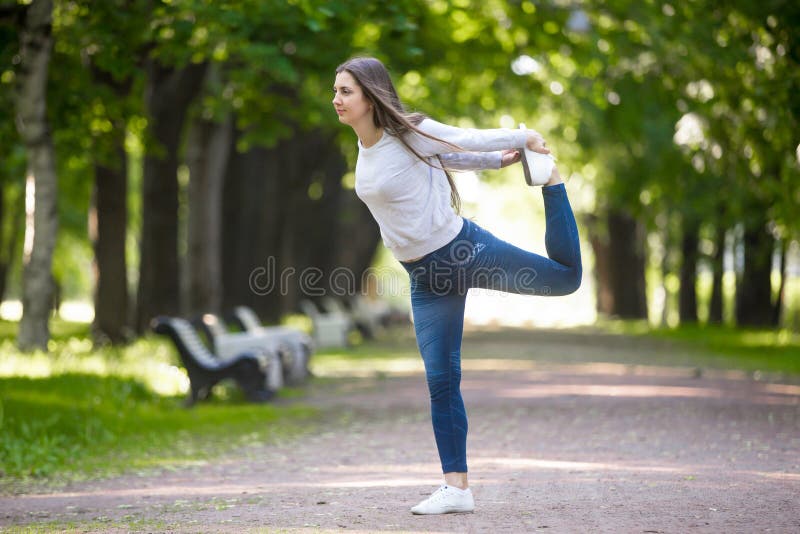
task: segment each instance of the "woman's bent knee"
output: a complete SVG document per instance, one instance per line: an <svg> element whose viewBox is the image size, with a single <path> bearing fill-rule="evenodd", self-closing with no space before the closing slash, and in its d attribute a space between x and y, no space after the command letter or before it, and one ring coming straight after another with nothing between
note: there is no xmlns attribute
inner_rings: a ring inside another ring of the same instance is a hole
<svg viewBox="0 0 800 534"><path fill-rule="evenodd" d="M551 288L555 290L550 293L551 296L562 296L571 294L575 292L580 288L582 281L582 269L579 267L568 270L563 273L563 279L557 288Z"/></svg>
<svg viewBox="0 0 800 534"><path fill-rule="evenodd" d="M570 294L576 292L580 288L582 281L582 269L579 267L572 270L571 275L568 280L567 286L566 288L568 292L564 294Z"/></svg>

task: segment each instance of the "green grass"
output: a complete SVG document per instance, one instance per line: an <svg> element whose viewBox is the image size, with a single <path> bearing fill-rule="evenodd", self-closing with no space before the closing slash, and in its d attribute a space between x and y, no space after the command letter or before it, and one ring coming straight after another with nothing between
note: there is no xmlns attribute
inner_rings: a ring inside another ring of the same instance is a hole
<svg viewBox="0 0 800 534"><path fill-rule="evenodd" d="M666 341L672 343L677 351L686 351L700 364L706 364L720 368L738 369L753 372L763 372L800 375L800 335L785 329L750 329L711 325L684 325L674 328L653 328L643 321L614 321L601 324L603 330L617 334L651 338L658 341Z"/></svg>
<svg viewBox="0 0 800 534"><path fill-rule="evenodd" d="M183 407L186 384L185 373L175 365L176 356L166 339L144 338L125 348L92 348L86 326L54 321L54 330L49 353L24 354L17 351L8 333L16 326L0 322L0 449L0 492L13 492L40 485L57 485L63 482L126 472L184 465L214 457L240 447L300 431L317 412L301 404L283 405L256 405L245 402L237 388L224 384L214 389L212 400L188 409ZM287 389L280 397L298 397L298 390Z"/></svg>

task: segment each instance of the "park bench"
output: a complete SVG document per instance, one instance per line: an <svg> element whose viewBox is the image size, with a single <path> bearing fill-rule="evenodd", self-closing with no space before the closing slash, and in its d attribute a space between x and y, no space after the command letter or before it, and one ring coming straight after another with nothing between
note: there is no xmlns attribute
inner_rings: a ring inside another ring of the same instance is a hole
<svg viewBox="0 0 800 534"><path fill-rule="evenodd" d="M267 388L275 392L284 385L284 379L292 364L292 356L290 347L273 336L255 335L245 332L230 332L221 318L214 314L206 313L192 322L198 330L205 334L210 346L212 354L224 360L244 352L252 352L258 357L262 367L267 373Z"/></svg>
<svg viewBox="0 0 800 534"><path fill-rule="evenodd" d="M321 298L321 305L328 314L348 317L349 321L349 327L357 329L366 339L373 339L380 328L376 318L366 308L357 306L354 300L347 302L342 302L329 296Z"/></svg>
<svg viewBox="0 0 800 534"><path fill-rule="evenodd" d="M309 364L314 346L312 338L305 333L294 328L283 326L265 326L261 324L260 320L253 310L246 306L236 306L230 317L245 333L252 335L267 336L276 338L284 345L288 347L292 356L291 361L284 362L286 380L292 383L298 383L304 380L310 375Z"/></svg>
<svg viewBox="0 0 800 534"><path fill-rule="evenodd" d="M313 328L313 339L317 347L344 347L349 346L348 335L353 325L350 316L340 309L331 311L330 310L322 311L311 301L307 299L302 299L299 304L302 312L311 319Z"/></svg>
<svg viewBox="0 0 800 534"><path fill-rule="evenodd" d="M262 366L257 355L252 352L244 352L225 359L215 356L202 342L196 331L187 320L173 317L159 316L152 321L151 328L155 333L169 337L175 345L183 365L186 369L190 380L190 391L186 403L189 407L198 401L208 398L214 385L225 379L233 379L251 402L263 402L269 400L275 393L266 387L267 379L267 372Z"/></svg>
<svg viewBox="0 0 800 534"><path fill-rule="evenodd" d="M368 297L361 295L356 295L348 301L349 308L353 322L366 339L372 339L388 326L391 312L391 308L385 301Z"/></svg>

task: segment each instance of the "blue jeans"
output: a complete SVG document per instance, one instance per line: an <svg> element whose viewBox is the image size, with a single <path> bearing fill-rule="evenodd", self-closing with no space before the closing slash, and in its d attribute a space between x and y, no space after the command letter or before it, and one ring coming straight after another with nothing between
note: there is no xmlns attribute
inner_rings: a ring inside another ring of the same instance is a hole
<svg viewBox="0 0 800 534"><path fill-rule="evenodd" d="M546 218L545 244L548 258L523 250L497 238L476 224L466 219L460 232L450 243L415 261L401 263L410 274L411 300L417 344L424 362L431 403L432 423L443 472L467 472L466 453L467 417L460 390L461 369L460 357L466 296L468 288L483 288L528 295L558 296L572 293L580 286L582 273L578 231L563 183L542 188Z"/></svg>

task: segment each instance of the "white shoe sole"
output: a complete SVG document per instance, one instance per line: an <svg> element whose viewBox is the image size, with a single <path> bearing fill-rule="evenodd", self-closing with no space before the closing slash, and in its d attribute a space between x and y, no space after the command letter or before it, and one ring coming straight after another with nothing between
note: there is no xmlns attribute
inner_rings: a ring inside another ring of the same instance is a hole
<svg viewBox="0 0 800 534"><path fill-rule="evenodd" d="M469 510L450 510L439 512L432 512L414 511L412 508L411 513L414 515L433 515L456 514L465 514L474 513L474 508Z"/></svg>
<svg viewBox="0 0 800 534"><path fill-rule="evenodd" d="M550 180L550 176L555 165L555 160L551 154L543 154L527 149L527 147L523 147L520 151L521 161L526 182L530 186L537 186L544 185ZM524 123L519 123L519 129L523 130L527 129Z"/></svg>

